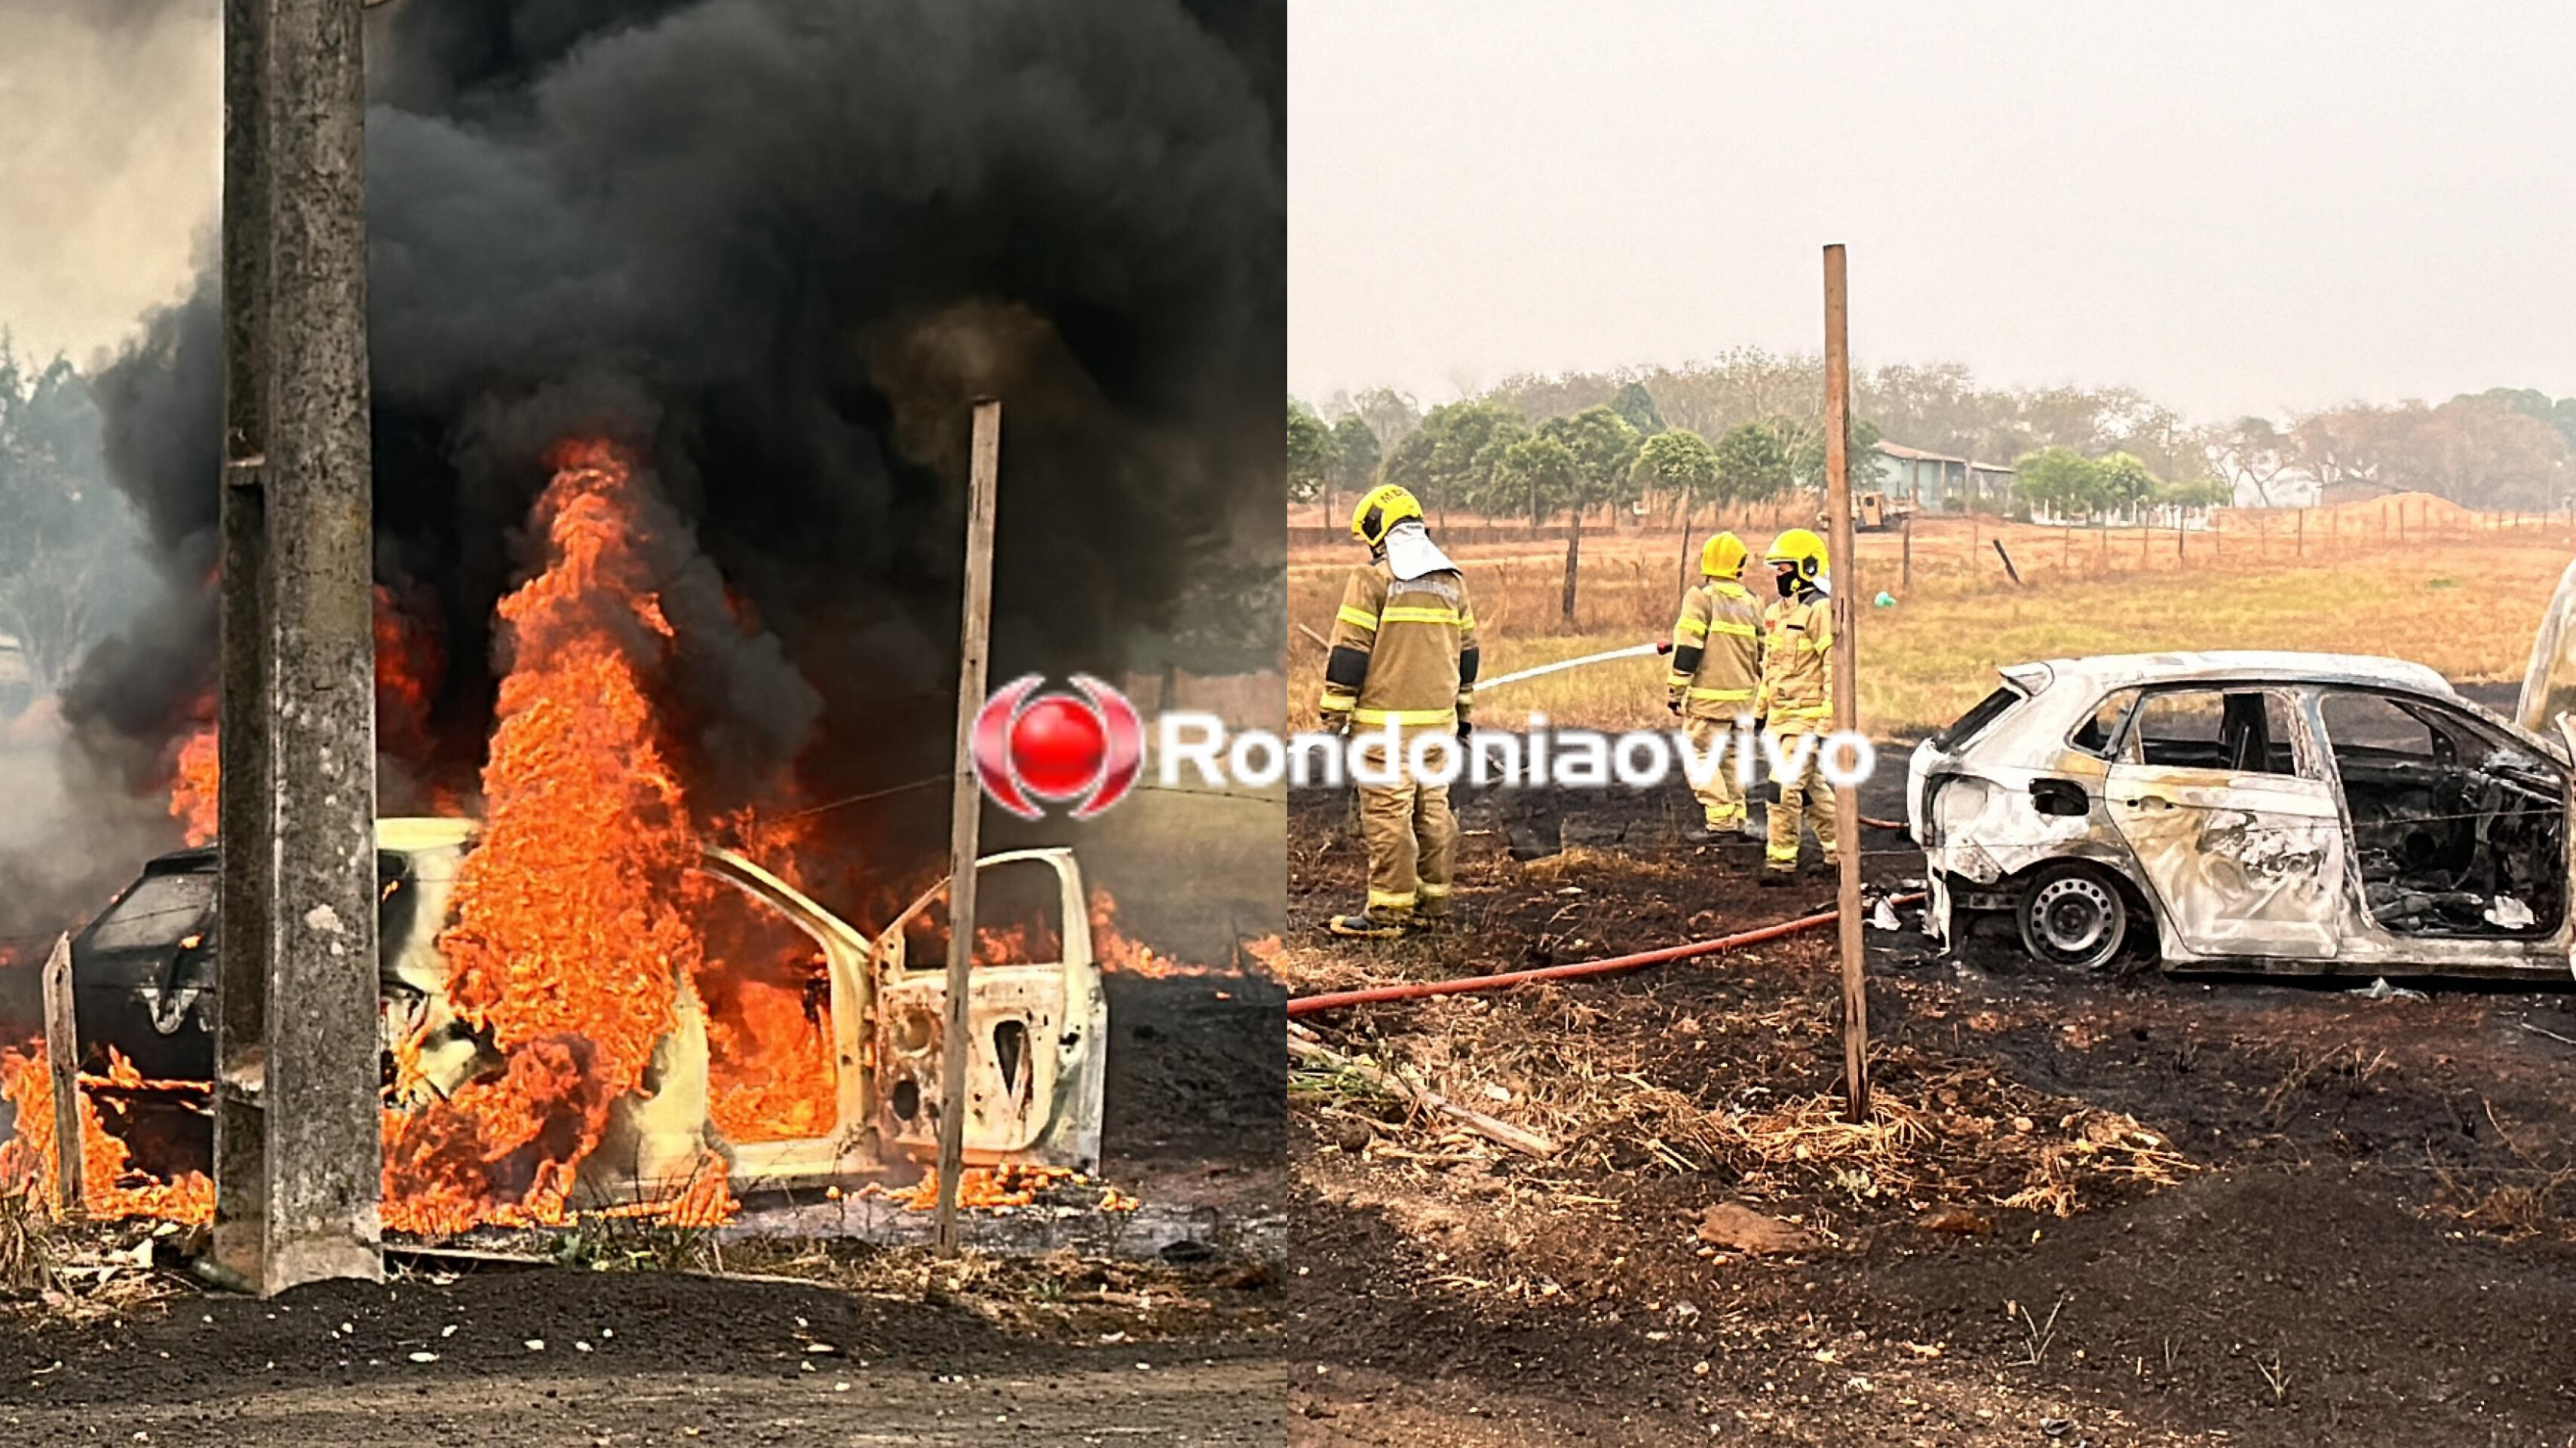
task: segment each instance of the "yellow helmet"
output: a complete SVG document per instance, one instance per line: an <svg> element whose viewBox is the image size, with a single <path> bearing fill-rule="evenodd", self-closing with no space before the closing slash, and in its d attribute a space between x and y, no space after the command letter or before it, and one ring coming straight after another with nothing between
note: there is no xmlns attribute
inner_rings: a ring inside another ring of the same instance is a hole
<svg viewBox="0 0 2576 1448"><path fill-rule="evenodd" d="M1373 549L1382 545L1387 534L1397 523L1406 519L1423 519L1424 513L1419 501L1406 489L1396 484L1383 484L1367 492L1359 501L1352 518L1351 532Z"/></svg>
<svg viewBox="0 0 2576 1448"><path fill-rule="evenodd" d="M1737 577L1750 553L1746 546L1733 532L1720 532L1705 541L1701 555L1700 571L1705 577Z"/></svg>
<svg viewBox="0 0 2576 1448"><path fill-rule="evenodd" d="M1809 529L1797 528L1782 532L1774 539L1765 560L1772 565L1788 564L1794 566L1797 578L1802 582L1812 583L1824 572L1827 562L1827 548L1823 540Z"/></svg>

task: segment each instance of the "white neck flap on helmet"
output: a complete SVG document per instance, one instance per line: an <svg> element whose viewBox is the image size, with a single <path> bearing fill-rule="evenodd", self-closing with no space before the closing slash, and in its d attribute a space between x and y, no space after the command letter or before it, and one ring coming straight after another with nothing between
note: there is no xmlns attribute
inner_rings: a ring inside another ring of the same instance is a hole
<svg viewBox="0 0 2576 1448"><path fill-rule="evenodd" d="M1419 520L1405 519L1389 530L1385 540L1386 555L1391 571L1398 580L1412 580L1437 571L1455 570L1456 566L1432 541L1425 527Z"/></svg>

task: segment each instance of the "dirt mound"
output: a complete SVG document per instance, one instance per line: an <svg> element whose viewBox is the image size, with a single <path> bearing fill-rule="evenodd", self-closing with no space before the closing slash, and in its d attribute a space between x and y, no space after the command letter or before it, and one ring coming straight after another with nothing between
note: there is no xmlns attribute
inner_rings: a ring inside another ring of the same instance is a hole
<svg viewBox="0 0 2576 1448"><path fill-rule="evenodd" d="M2392 528L2402 524L2411 529L2461 529L2477 525L2482 515L2451 500L2420 491L2409 491L2368 499L2363 499L2314 510L2318 515L2352 527L2377 526L2383 523Z"/></svg>

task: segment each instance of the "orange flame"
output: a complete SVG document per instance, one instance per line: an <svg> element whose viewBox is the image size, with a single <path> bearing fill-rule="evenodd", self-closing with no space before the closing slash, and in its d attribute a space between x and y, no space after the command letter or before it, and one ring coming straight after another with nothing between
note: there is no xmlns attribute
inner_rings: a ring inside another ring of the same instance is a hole
<svg viewBox="0 0 2576 1448"><path fill-rule="evenodd" d="M218 830L218 741L213 724L201 726L184 744L177 759L178 776L173 785L169 807L172 817L181 822L186 843L193 848L213 842Z"/></svg>
<svg viewBox="0 0 2576 1448"><path fill-rule="evenodd" d="M489 1028L508 1066L413 1116L389 1123L386 1217L439 1226L511 1207L545 1221L560 1217L581 1165L601 1142L614 1104L640 1090L656 1044L675 1024L700 962L700 940L675 903L699 848L645 693L646 672L660 661L609 616L649 597L650 573L636 540L627 464L608 445L570 446L536 510L550 544L550 563L498 606L514 664L500 686L496 726L483 776L484 828L455 885L454 921L440 942L450 968L449 999L461 1018Z"/></svg>
<svg viewBox="0 0 2576 1448"><path fill-rule="evenodd" d="M127 1146L106 1129L96 1102L84 1090L80 1105L84 1210L94 1219L113 1220L141 1216L191 1223L211 1221L214 1202L213 1183L202 1174L191 1172L167 1183L131 1169ZM18 1117L12 1138L0 1146L0 1183L50 1188L55 1172L54 1093L50 1069L41 1054L0 1053L0 1095L13 1103ZM109 1083L141 1086L145 1081L128 1060L112 1052Z"/></svg>

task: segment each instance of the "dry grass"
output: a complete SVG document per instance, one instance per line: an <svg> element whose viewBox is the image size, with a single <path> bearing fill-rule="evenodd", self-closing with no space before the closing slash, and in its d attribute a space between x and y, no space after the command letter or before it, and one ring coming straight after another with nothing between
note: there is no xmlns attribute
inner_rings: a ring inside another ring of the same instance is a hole
<svg viewBox="0 0 2576 1448"><path fill-rule="evenodd" d="M1832 1235L1834 1217L1910 1213L1941 1204L2072 1214L2115 1186L2158 1185L2194 1169L2166 1140L2130 1117L1994 1076L1988 1064L1892 1044L1883 1053L1869 1121L1847 1122L1836 1094L1772 1094L1785 1062L1809 1056L1835 1032L1832 1014L1795 995L1647 1031L1621 1031L1580 994L1539 985L1493 1000L1467 998L1428 1004L1412 1032L1337 1045L1397 1067L1441 1094L1562 1142L1563 1153L1538 1171L1728 1181L1730 1194ZM1297 1095L1299 1109L1365 1117L1405 1144L1374 1143L1367 1150L1404 1159L1452 1162L1496 1159L1501 1149L1319 1077ZM1671 1069L1705 1036L1724 1077L1687 1090Z"/></svg>
<svg viewBox="0 0 2576 1448"><path fill-rule="evenodd" d="M2138 532L2103 534L1944 520L1917 528L1913 585L1892 608L1864 607L1860 629L1863 726L1883 736L1940 726L1991 687L1997 666L2040 658L2169 649L2278 648L2380 654L2422 662L2463 683L2519 679L2537 623L2571 551L2563 530L2534 527L2437 535L2399 548L2361 530L2368 518L2346 520L2339 547L2313 521L2302 559L2277 532L2260 543L2249 533L2190 537L2188 566L2176 565L2171 532L2153 537L2142 567ZM1463 563L1485 637L1486 676L1660 638L1679 599L1671 538L1623 535L1586 541L1577 632L1563 632L1558 614L1563 558L1527 555ZM1665 727L1661 660L1636 658L1496 689L1479 707L1485 723L1516 726L1531 712L1561 724L1611 728ZM1291 566L1290 617L1321 631L1336 605L1343 560ZM1294 726L1311 727L1324 651L1292 635L1288 689ZM1899 591L1900 539L1864 538L1857 578L1864 596ZM2017 587L2004 574L1989 545L2001 535L2026 581Z"/></svg>
<svg viewBox="0 0 2576 1448"><path fill-rule="evenodd" d="M0 1194L0 1298L34 1297L56 1288L63 1251L57 1240L57 1230L49 1210L27 1190Z"/></svg>

